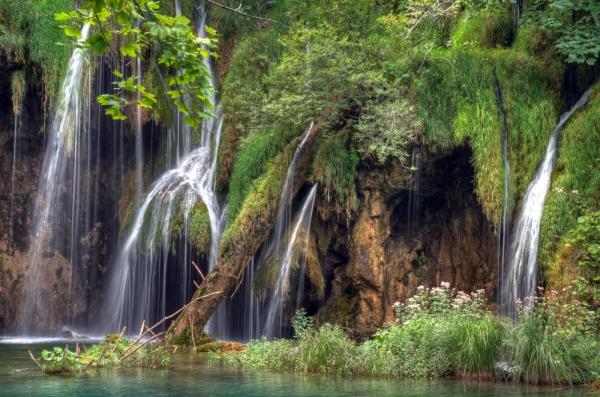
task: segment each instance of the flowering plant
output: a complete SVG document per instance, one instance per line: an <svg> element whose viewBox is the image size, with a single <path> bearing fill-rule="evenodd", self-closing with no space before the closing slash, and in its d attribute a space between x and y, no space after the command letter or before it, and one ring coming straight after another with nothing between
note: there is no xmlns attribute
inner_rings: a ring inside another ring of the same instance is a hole
<svg viewBox="0 0 600 397"><path fill-rule="evenodd" d="M470 294L450 288L450 283L442 281L440 287L435 287L428 289L423 286L419 286L414 296L410 298L404 303L397 302L393 304L395 314L397 321L403 323L411 320L423 315L432 314L432 315L451 314L480 315L486 313L485 302L485 289L480 289Z"/></svg>

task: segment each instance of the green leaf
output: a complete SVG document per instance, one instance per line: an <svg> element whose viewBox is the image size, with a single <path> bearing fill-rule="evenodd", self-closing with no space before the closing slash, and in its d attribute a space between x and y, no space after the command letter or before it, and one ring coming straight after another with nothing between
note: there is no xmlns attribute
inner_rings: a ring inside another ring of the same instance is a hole
<svg viewBox="0 0 600 397"><path fill-rule="evenodd" d="M97 14L100 14L103 10L105 7L105 1L103 0L94 0L93 9Z"/></svg>
<svg viewBox="0 0 600 397"><path fill-rule="evenodd" d="M184 122L190 126L194 129L198 128L199 124L199 120L196 119L190 116L186 116L184 120Z"/></svg>
<svg viewBox="0 0 600 397"><path fill-rule="evenodd" d="M114 71L113 69L113 74L118 77L121 78L123 77L123 74L119 72L119 71L115 69Z"/></svg>
<svg viewBox="0 0 600 397"><path fill-rule="evenodd" d="M77 37L75 38L80 39L82 38L81 31L75 28L74 28L67 26L61 26L62 29L64 29L66 35L70 37Z"/></svg>
<svg viewBox="0 0 600 397"><path fill-rule="evenodd" d="M90 50L97 52L100 55L104 53L108 44L108 42L106 41L104 36L100 34L96 34L96 35L91 36L87 41ZM111 39L110 34L111 33L107 33L107 35L106 39L110 40Z"/></svg>
<svg viewBox="0 0 600 397"><path fill-rule="evenodd" d="M58 21L64 21L72 19L70 18L72 17L68 14L64 12L57 14L55 14L55 20Z"/></svg>
<svg viewBox="0 0 600 397"><path fill-rule="evenodd" d="M133 41L122 47L120 49L121 53L125 56L129 56L133 58L137 57L136 56L136 53L140 48L139 44Z"/></svg>
<svg viewBox="0 0 600 397"><path fill-rule="evenodd" d="M154 102L150 99L145 97L140 102L140 106L150 109L152 109L155 101Z"/></svg>
<svg viewBox="0 0 600 397"><path fill-rule="evenodd" d="M106 115L110 115L115 120L125 120L126 118L121 112L118 108L113 107L108 109L107 109L105 113Z"/></svg>

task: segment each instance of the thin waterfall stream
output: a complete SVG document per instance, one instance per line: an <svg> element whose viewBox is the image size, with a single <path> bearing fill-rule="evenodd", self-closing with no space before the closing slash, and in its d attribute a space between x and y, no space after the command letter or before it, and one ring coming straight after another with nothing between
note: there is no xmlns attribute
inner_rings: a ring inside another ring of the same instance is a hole
<svg viewBox="0 0 600 397"><path fill-rule="evenodd" d="M407 224L409 236L414 237L420 229L421 217L421 193L422 165L421 150L419 146L415 146L412 151L410 183L408 206L408 217Z"/></svg>
<svg viewBox="0 0 600 397"><path fill-rule="evenodd" d="M579 108L587 103L591 92L590 87L571 109L560 116L560 120L551 137L544 157L535 173L523 199L519 216L513 234L508 259L505 265L501 301L505 313L512 316L516 316L516 300L535 295L537 279L537 261L540 231L540 226L546 194L551 184L551 178L558 155L558 143L562 129L572 114Z"/></svg>
<svg viewBox="0 0 600 397"><path fill-rule="evenodd" d="M51 213L62 207L60 197L60 189L67 179L69 170L78 163L76 148L76 141L81 133L83 116L83 102L85 98L82 93L83 77L86 69L83 54L78 50L74 50L70 59L66 76L59 95L59 102L53 122L48 135L48 142L38 184L37 195L33 214L32 231L34 241L30 255L30 268L25 283L24 307L18 327L20 334L32 333L35 321L48 322L52 316L52 312L45 305L38 286L42 284L45 272L40 263L46 245L52 237ZM81 32L83 41L89 36L90 26L85 24Z"/></svg>

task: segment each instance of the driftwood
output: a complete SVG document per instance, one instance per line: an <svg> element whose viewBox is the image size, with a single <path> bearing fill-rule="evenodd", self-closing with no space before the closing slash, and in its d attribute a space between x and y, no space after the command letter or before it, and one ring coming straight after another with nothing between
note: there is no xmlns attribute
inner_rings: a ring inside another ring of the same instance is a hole
<svg viewBox="0 0 600 397"><path fill-rule="evenodd" d="M114 346L112 350L110 351L112 352L116 351L118 347L119 342L124 334L126 330L126 325L122 330L118 337Z"/></svg>
<svg viewBox="0 0 600 397"><path fill-rule="evenodd" d="M144 347L154 340L159 340L159 337L167 333L165 330L164 332L160 333L153 337L148 339L144 343L131 345L132 346L138 346L126 354L124 352L119 359L119 361L122 361L129 357L143 347Z"/></svg>
<svg viewBox="0 0 600 397"><path fill-rule="evenodd" d="M32 361L41 369L42 367L40 363L35 359L31 351L32 350L28 350L28 353Z"/></svg>
<svg viewBox="0 0 600 397"><path fill-rule="evenodd" d="M144 331L145 327L145 320L143 320L142 325L139 332L138 336L138 340L140 339L143 331Z"/></svg>
<svg viewBox="0 0 600 397"><path fill-rule="evenodd" d="M98 364L100 364L102 359L104 355L107 351L111 345L111 340L108 340L105 347L101 353L100 357L98 359Z"/></svg>
<svg viewBox="0 0 600 397"><path fill-rule="evenodd" d="M63 366L66 365L67 359L68 349L68 345L69 344L65 345L63 356L63 362L62 360Z"/></svg>

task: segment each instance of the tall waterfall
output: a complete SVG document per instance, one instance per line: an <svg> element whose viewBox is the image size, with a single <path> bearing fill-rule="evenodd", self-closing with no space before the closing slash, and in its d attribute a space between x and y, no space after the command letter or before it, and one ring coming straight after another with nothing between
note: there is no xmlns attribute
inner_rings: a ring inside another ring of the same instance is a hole
<svg viewBox="0 0 600 397"><path fill-rule="evenodd" d="M516 315L516 301L535 294L537 279L537 258L539 241L540 227L545 197L551 184L551 178L557 158L558 141L562 129L572 114L589 100L591 90L589 88L569 111L561 115L560 120L551 137L544 157L537 169L523 199L520 214L512 238L509 257L505 267L501 301L505 312L510 315Z"/></svg>
<svg viewBox="0 0 600 397"><path fill-rule="evenodd" d="M216 155L219 144L223 121L221 107L216 98L213 99L216 117L202 123L199 146L190 152L191 129L182 122L183 118L176 110L173 124L168 135L168 156L173 156L167 164L173 167L158 178L142 198L138 209L128 226L128 232L121 245L106 297L105 307L110 311L104 314L104 325L114 332L125 325L130 329L138 327L144 320L149 323L156 321L187 303L194 290L194 281L200 281L192 264L194 252L198 260L200 254L204 254L204 267L211 271L216 262L220 234L224 226L224 211L219 205L215 192ZM190 230L207 219L210 225L209 230L203 229L198 237L190 236ZM199 34L204 35L206 13L200 15ZM216 72L211 61L205 60L210 75L215 76ZM213 76L212 85L216 86L216 80Z"/></svg>
<svg viewBox="0 0 600 397"><path fill-rule="evenodd" d="M10 208L10 220L9 227L10 225L9 238L9 251L12 251L14 242L14 232L15 226L14 213L15 207L14 203L15 199L15 182L16 172L18 153L18 136L20 119L20 115L19 107L23 104L13 104L14 108L14 118L13 141L13 160L12 165L11 188L11 195L10 197L11 201Z"/></svg>
<svg viewBox="0 0 600 397"><path fill-rule="evenodd" d="M510 186L511 174L510 165L508 157L508 130L506 110L504 104L504 96L496 73L494 71L495 84L494 89L496 97L498 108L502 117L501 136L501 143L503 160L504 182L504 194L502 215L497 229L498 235L498 249L497 272L497 303L500 304L500 291L502 287L502 273L505 268L506 256L509 245L509 237L511 206L510 198L511 184Z"/></svg>
<svg viewBox="0 0 600 397"><path fill-rule="evenodd" d="M295 223L288 233L289 237L287 241L281 248L278 256L279 266L275 286L270 293L266 311L266 321L260 334L270 339L281 336L281 325L283 318L283 312L286 302L296 302L296 309L300 301L300 297L304 290L304 268L309 241L311 221L318 184L315 184L305 198L301 206ZM295 278L295 283L290 280L290 273L293 264L299 271ZM291 287L295 284L295 288Z"/></svg>
<svg viewBox="0 0 600 397"><path fill-rule="evenodd" d="M421 212L421 197L420 192L422 173L422 169L421 150L419 146L415 146L412 152L411 169L410 186L408 206L408 219L407 224L409 236L413 236L420 230Z"/></svg>
<svg viewBox="0 0 600 397"><path fill-rule="evenodd" d="M62 202L59 191L71 176L77 173L76 169L79 165L78 151L80 147L78 140L84 128L83 103L86 99L81 87L84 83L83 78L86 69L83 56L79 50L74 50L69 62L67 73L59 94L59 101L54 119L48 135L48 141L39 180L32 222L34 243L31 249L29 269L25 283L24 309L18 326L21 334L31 333L36 323L49 323L53 314L51 308L47 307L39 287L43 283L47 269L41 265L42 254L53 237L51 214L61 210L69 210L66 206L71 206L72 213L77 200L77 189L72 190L73 197L70 203ZM91 28L87 24L82 30L82 39L86 39ZM71 234L75 233L75 224L71 228ZM72 183L78 183L75 178Z"/></svg>

